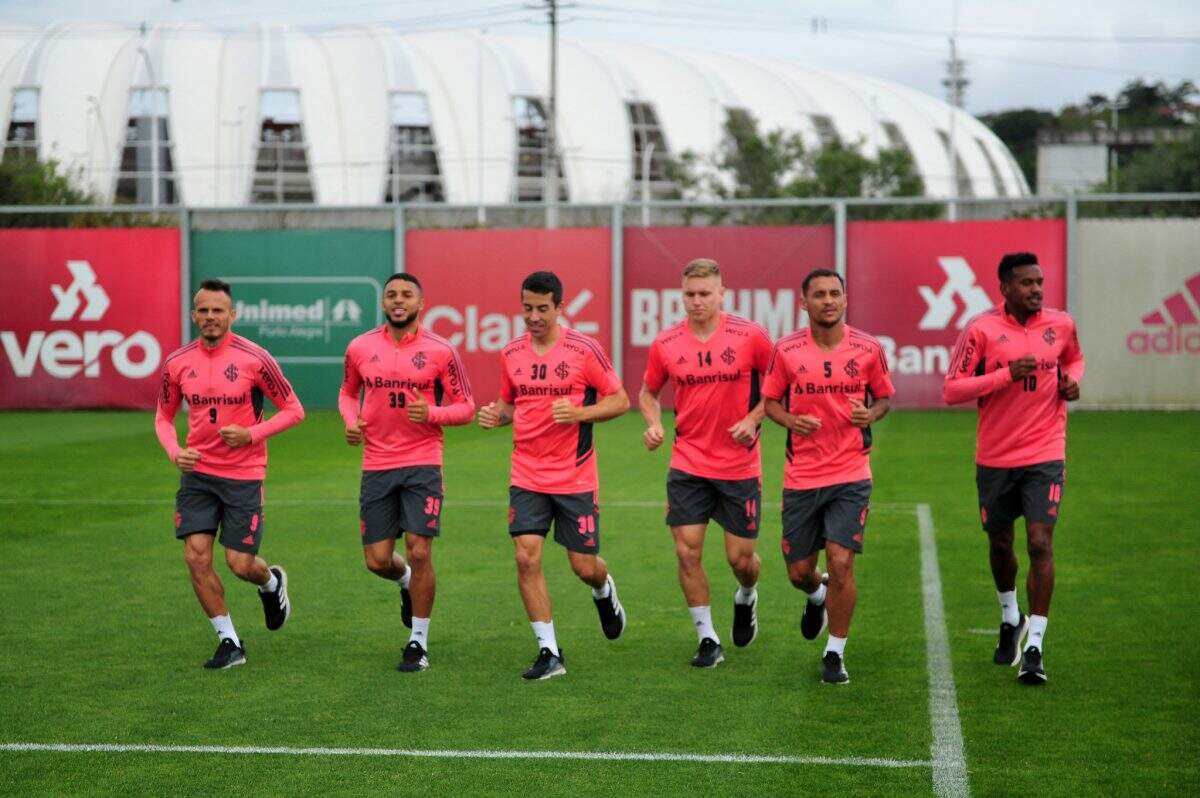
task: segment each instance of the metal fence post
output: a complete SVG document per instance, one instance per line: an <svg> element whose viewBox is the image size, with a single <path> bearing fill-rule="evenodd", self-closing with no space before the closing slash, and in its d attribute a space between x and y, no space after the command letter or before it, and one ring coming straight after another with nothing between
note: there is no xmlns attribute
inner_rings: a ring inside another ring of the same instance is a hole
<svg viewBox="0 0 1200 798"><path fill-rule="evenodd" d="M405 271L406 261L406 222L404 206L398 203L393 206L394 221L393 225L394 271L400 273Z"/></svg>
<svg viewBox="0 0 1200 798"><path fill-rule="evenodd" d="M1067 311L1074 316L1078 312L1077 289L1079 279L1077 246L1078 204L1076 196L1072 193L1067 196L1065 208L1067 277L1065 289Z"/></svg>
<svg viewBox="0 0 1200 798"><path fill-rule="evenodd" d="M846 231L847 219L847 204L843 199L834 203L835 217L834 223L835 231L835 246L834 250L835 264L835 270L845 281L847 266Z"/></svg>
<svg viewBox="0 0 1200 798"><path fill-rule="evenodd" d="M180 345L187 343L191 336L190 316L191 298L191 266L190 223L191 215L189 209L182 206L179 210L180 260L179 278L180 282L180 328L181 334Z"/></svg>
<svg viewBox="0 0 1200 798"><path fill-rule="evenodd" d="M612 298L611 321L611 357L617 376L623 379L623 307L624 303L623 272L623 207L619 204L614 204L611 209L611 284Z"/></svg>

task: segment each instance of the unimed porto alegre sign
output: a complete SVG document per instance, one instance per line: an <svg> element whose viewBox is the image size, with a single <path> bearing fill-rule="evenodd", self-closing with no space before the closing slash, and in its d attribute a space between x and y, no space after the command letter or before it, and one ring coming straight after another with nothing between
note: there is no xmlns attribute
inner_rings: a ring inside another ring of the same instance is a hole
<svg viewBox="0 0 1200 798"><path fill-rule="evenodd" d="M179 232L174 229L150 228L146 229L22 229L0 230L0 266L5 286L0 295L0 408L153 407L159 368L164 357L180 345Z"/></svg>

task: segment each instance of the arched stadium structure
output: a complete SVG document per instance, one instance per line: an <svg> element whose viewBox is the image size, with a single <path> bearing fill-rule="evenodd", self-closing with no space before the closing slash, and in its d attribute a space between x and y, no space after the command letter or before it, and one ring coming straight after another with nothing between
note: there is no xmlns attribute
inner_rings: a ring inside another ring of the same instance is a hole
<svg viewBox="0 0 1200 798"><path fill-rule="evenodd" d="M191 26L159 26L143 31L110 25L71 23L38 30L0 28L0 130L7 131L4 157L52 158L81 174L99 197L116 202L151 202L157 172L159 202L205 207L290 202L346 206L417 200L490 204L542 200L548 58L546 37L501 35L471 31L404 33L385 27L350 27L310 33L270 26L232 33ZM645 162L650 166L647 184L659 197L670 190L663 161L682 152L711 153L720 145L729 114L750 113L762 129L796 130L811 148L833 140L860 142L868 154L893 145L910 151L930 196L1021 197L1030 191L1008 149L978 120L930 96L895 83L776 60L700 50L562 39L559 50L560 195L571 202L614 202L639 196ZM959 159L957 190L950 162L950 135Z"/></svg>

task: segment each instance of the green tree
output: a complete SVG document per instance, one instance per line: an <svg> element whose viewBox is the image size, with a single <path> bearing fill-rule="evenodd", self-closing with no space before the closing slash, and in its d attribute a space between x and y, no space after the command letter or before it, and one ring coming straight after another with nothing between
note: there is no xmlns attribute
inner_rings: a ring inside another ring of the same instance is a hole
<svg viewBox="0 0 1200 798"><path fill-rule="evenodd" d="M11 156L0 161L0 206L82 206L99 204L97 198L80 186L81 176L65 171L55 160L41 161L32 158ZM174 213L155 216L141 214L92 212L74 213L31 213L0 213L0 227L115 227L138 226L170 226L176 223Z"/></svg>

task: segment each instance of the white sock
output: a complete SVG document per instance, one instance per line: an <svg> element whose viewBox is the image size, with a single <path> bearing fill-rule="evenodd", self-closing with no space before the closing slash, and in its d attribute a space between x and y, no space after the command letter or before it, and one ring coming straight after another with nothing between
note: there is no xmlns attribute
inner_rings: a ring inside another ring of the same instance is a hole
<svg viewBox="0 0 1200 798"><path fill-rule="evenodd" d="M210 621L219 639L230 638L237 646L241 647L241 642L236 632L230 615L226 614L210 618Z"/></svg>
<svg viewBox="0 0 1200 798"><path fill-rule="evenodd" d="M822 582L816 590L807 593L808 601L813 604L819 606L825 603L827 594L827 586Z"/></svg>
<svg viewBox="0 0 1200 798"><path fill-rule="evenodd" d="M594 599L600 600L608 598L611 593L611 587L612 581L610 574L606 579L605 583L599 588L592 588L592 594Z"/></svg>
<svg viewBox="0 0 1200 798"><path fill-rule="evenodd" d="M997 590L997 595L1002 612L1002 622L1014 626L1018 624L1020 617L1016 590L1002 592Z"/></svg>
<svg viewBox="0 0 1200 798"><path fill-rule="evenodd" d="M409 588L412 572L411 567L406 566L406 569L403 575L399 578L398 582L401 587L405 589Z"/></svg>
<svg viewBox="0 0 1200 798"><path fill-rule="evenodd" d="M837 637L830 634L825 649L826 654L831 651L836 653L840 656L844 656L844 650L847 642L847 638Z"/></svg>
<svg viewBox="0 0 1200 798"><path fill-rule="evenodd" d="M278 588L279 580L274 571L269 570L269 581L257 587L260 593L268 593L275 592Z"/></svg>
<svg viewBox="0 0 1200 798"><path fill-rule="evenodd" d="M739 585L739 587L735 594L734 600L736 604L748 605L756 602L756 584L749 587Z"/></svg>
<svg viewBox="0 0 1200 798"><path fill-rule="evenodd" d="M696 627L699 640L703 641L704 638L709 638L720 644L720 640L712 623L711 610L711 606L707 606L689 607L689 612Z"/></svg>
<svg viewBox="0 0 1200 798"><path fill-rule="evenodd" d="M540 648L547 648L557 657L560 653L556 639L553 621L543 623L541 622L531 622L532 629L538 641Z"/></svg>
<svg viewBox="0 0 1200 798"><path fill-rule="evenodd" d="M430 622L430 618L419 618L414 616L412 619L412 625L410 638L410 642L415 640L428 652L428 630Z"/></svg>
<svg viewBox="0 0 1200 798"><path fill-rule="evenodd" d="M1036 647L1039 651L1043 651L1043 639L1048 622L1048 617L1039 615L1030 615L1029 620L1029 629L1028 636L1025 647Z"/></svg>

